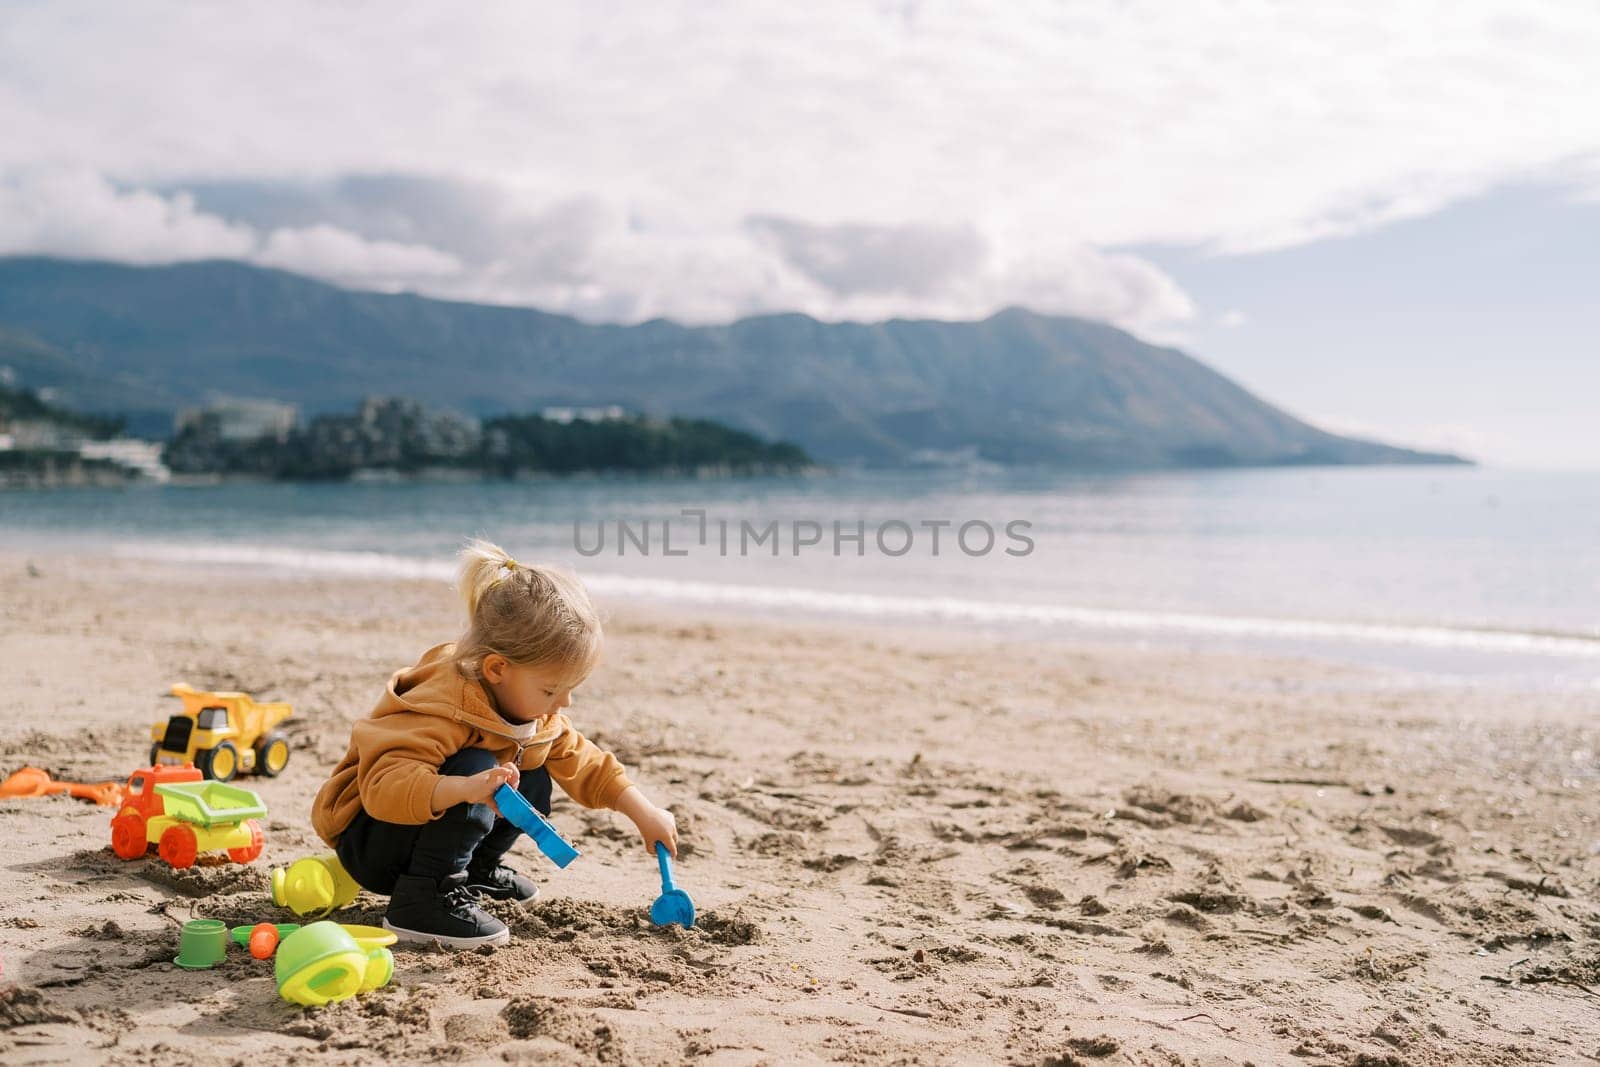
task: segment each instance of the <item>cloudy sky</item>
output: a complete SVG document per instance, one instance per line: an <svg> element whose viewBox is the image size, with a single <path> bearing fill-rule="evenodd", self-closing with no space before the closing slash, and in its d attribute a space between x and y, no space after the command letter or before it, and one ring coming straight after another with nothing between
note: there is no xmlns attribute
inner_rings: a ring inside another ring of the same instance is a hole
<svg viewBox="0 0 1600 1067"><path fill-rule="evenodd" d="M34 252L150 263L225 256L312 274L343 284L548 308L595 321L720 321L770 310L801 310L827 319L978 318L1008 305L1108 319L1152 339L1175 342L1291 410L1335 428L1460 449L1509 465L1600 465L1600 426L1588 413L1600 384L1597 303L1580 279L1600 271L1600 8L1591 3L1297 5L1260 3L695 3L505 5L0 3L0 254Z"/></svg>

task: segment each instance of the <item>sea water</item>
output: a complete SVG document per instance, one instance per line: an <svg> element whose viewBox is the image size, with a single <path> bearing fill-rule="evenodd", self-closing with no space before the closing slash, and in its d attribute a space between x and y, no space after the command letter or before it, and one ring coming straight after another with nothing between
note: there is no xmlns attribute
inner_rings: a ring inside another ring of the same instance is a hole
<svg viewBox="0 0 1600 1067"><path fill-rule="evenodd" d="M523 559L559 561L579 570L598 597L724 607L781 616L838 617L961 626L996 633L1306 655L1379 667L1401 680L1600 690L1600 474L1523 472L1461 467L1381 467L1088 474L1033 469L853 471L824 475L714 480L611 477L469 483L238 484L0 493L0 548L32 554L99 553L290 572L450 578L453 552L468 535L487 536Z"/></svg>

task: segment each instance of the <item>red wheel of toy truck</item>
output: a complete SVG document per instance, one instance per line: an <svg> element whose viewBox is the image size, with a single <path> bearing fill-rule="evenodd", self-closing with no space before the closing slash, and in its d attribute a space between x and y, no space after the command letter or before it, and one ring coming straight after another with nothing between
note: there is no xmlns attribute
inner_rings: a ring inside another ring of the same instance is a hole
<svg viewBox="0 0 1600 1067"><path fill-rule="evenodd" d="M163 832L159 841L158 851L161 858L175 869L187 868L194 863L198 853L197 839L192 829L182 825L173 825Z"/></svg>
<svg viewBox="0 0 1600 1067"><path fill-rule="evenodd" d="M147 850L146 819L134 808L124 808L112 821L112 846L116 855L124 859L135 859L144 856Z"/></svg>
<svg viewBox="0 0 1600 1067"><path fill-rule="evenodd" d="M260 828L254 820L250 820L245 823L250 832L251 839L248 845L227 850L230 859L237 863L243 864L251 862L259 856L263 849L264 843L264 837Z"/></svg>

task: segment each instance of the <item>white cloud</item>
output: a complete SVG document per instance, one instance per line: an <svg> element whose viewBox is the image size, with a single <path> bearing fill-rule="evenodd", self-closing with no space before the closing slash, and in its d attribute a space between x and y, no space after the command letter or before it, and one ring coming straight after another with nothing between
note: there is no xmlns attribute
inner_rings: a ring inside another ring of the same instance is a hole
<svg viewBox="0 0 1600 1067"><path fill-rule="evenodd" d="M1136 328L1156 329L1193 316L1193 302L1173 280L1139 256L1105 253L1087 245L1057 240L1016 247L994 247L972 227L841 224L821 226L772 217L747 219L747 227L792 275L789 297L794 307L822 318L876 320L896 316L981 318L1008 306L1025 306L1037 311L1107 319Z"/></svg>
<svg viewBox="0 0 1600 1067"><path fill-rule="evenodd" d="M354 282L364 280L380 285L391 284L399 280L451 277L461 273L463 265L456 257L424 245L367 239L325 223L298 228L282 228L272 231L263 244L250 258L261 264Z"/></svg>
<svg viewBox="0 0 1600 1067"><path fill-rule="evenodd" d="M748 231L771 246L784 260L818 284L837 295L894 293L921 296L958 286L981 268L989 252L984 241L973 226L885 225L820 225L777 217L759 216L745 220Z"/></svg>
<svg viewBox="0 0 1600 1067"><path fill-rule="evenodd" d="M184 192L164 194L144 189L119 189L100 174L78 170L32 169L0 177L0 254L46 254L147 264L214 258L238 259L305 273L332 280L389 287L459 274L463 266L456 257L423 245L367 239L328 224L276 228L263 233L250 224L227 220L198 208L194 196Z"/></svg>
<svg viewBox="0 0 1600 1067"><path fill-rule="evenodd" d="M146 263L227 256L346 284L390 290L408 288L454 298L529 305L600 321L637 321L660 316L703 324L766 312L796 310L829 320L905 317L982 318L1008 305L1106 319L1151 332L1193 315L1192 303L1175 282L1143 260L1082 245L1007 250L991 247L972 229L917 226L816 226L767 216L725 229L695 226L664 210L631 213L593 197L577 197L527 211L494 184L388 181L386 196L371 181L357 182L357 204L315 189L266 187L246 183L201 192L120 190L98 174L58 171L0 178L0 254L46 252ZM309 214L336 218L340 224L277 225ZM212 201L236 207L231 220L205 207Z"/></svg>
<svg viewBox="0 0 1600 1067"><path fill-rule="evenodd" d="M1182 320L1190 300L1145 260L1101 250L1144 243L1190 243L1224 254L1289 246L1425 214L1499 183L1553 174L1600 149L1600 8L1573 0L1517 11L1486 1L1282 7L1215 0L1184 5L1015 3L753 5L705 0L614 9L578 4L445 7L285 0L268 6L25 4L8 9L0 61L0 171L45 166L114 177L120 189L170 190L204 179L329 183L354 174L400 175L391 208L257 225L256 240L337 274L484 299L529 300L597 316L661 313L693 319L793 306L825 315L962 314L1021 302L1138 324ZM214 248L239 240L235 214L199 220L180 198L125 191L157 219L119 241L154 257L166 232L176 248ZM479 192L450 200L450 226L408 207L404 183L422 174ZM29 231L62 252L87 241L75 219ZM350 237L308 232L271 239L272 229L324 226Z"/></svg>
<svg viewBox="0 0 1600 1067"><path fill-rule="evenodd" d="M1189 318L1194 310L1190 299L1172 279L1138 256L1105 253L1084 244L1057 241L1024 248L994 247L968 227L832 225L819 226L766 216L748 221L747 227L776 258L768 272L784 272L789 305L823 319L878 320L891 317L982 318L1008 306L1025 306L1038 311L1106 319L1136 328L1153 327Z"/></svg>
<svg viewBox="0 0 1600 1067"><path fill-rule="evenodd" d="M1218 316L1217 323L1224 328L1235 329L1244 325L1249 321L1245 313L1237 309L1230 309Z"/></svg>
<svg viewBox="0 0 1600 1067"><path fill-rule="evenodd" d="M191 196L163 196L142 190L120 190L95 172L32 169L8 176L0 175L0 252L16 254L45 253L80 258L107 258L143 264L214 257L237 258L248 255L256 241L252 230L197 211Z"/></svg>

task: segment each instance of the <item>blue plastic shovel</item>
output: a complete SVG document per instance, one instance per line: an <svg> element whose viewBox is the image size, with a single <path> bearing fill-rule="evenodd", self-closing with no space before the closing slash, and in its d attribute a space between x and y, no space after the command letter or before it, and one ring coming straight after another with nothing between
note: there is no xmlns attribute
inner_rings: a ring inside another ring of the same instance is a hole
<svg viewBox="0 0 1600 1067"><path fill-rule="evenodd" d="M676 887L673 881L671 864L665 844L658 841L655 846L661 875L663 891L651 906L650 915L652 922L659 926L665 926L675 922L687 928L694 926L695 910L691 897L684 891Z"/></svg>
<svg viewBox="0 0 1600 1067"><path fill-rule="evenodd" d="M522 795L508 784L501 784L495 792L494 799L501 815L531 837L538 848L560 868L564 868L580 855L540 814Z"/></svg>

